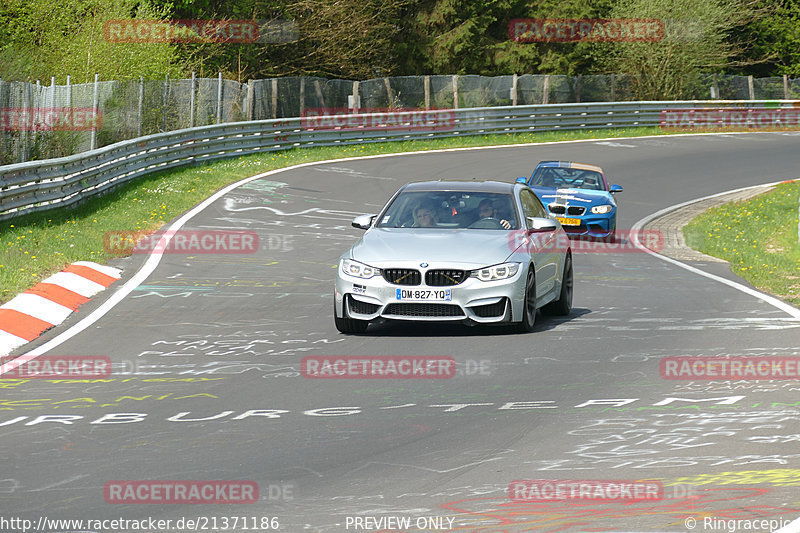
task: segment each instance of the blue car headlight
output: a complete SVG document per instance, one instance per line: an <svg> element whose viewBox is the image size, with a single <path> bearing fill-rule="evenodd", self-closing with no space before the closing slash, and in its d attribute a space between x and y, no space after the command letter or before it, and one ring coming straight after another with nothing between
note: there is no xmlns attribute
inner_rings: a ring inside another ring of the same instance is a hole
<svg viewBox="0 0 800 533"><path fill-rule="evenodd" d="M343 259L341 262L341 269L343 273L352 276L366 279L381 275L381 270L377 268L349 259Z"/></svg>
<svg viewBox="0 0 800 533"><path fill-rule="evenodd" d="M482 281L493 281L507 279L513 277L519 270L519 263L503 263L472 271L469 277L475 277Z"/></svg>
<svg viewBox="0 0 800 533"><path fill-rule="evenodd" d="M593 206L590 211L594 214L606 214L612 211L614 206L606 204L605 205L601 205Z"/></svg>

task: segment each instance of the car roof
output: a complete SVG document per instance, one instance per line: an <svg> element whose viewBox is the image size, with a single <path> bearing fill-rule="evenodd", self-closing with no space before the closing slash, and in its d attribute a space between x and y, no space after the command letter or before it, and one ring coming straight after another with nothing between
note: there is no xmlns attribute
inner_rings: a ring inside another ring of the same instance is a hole
<svg viewBox="0 0 800 533"><path fill-rule="evenodd" d="M412 182L403 187L403 191L461 191L495 193L504 193L509 194L513 192L516 187L525 186L522 184L496 181L470 180L433 180L421 182Z"/></svg>
<svg viewBox="0 0 800 533"><path fill-rule="evenodd" d="M603 172L601 167L594 165L589 164L570 161L541 161L536 167L547 167L570 168L585 170L589 170L598 172L602 174Z"/></svg>

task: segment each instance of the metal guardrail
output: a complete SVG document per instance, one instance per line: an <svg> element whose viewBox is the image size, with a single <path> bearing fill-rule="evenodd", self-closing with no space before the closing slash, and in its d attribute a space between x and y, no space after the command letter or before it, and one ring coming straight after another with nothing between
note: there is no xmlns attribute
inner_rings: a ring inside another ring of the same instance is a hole
<svg viewBox="0 0 800 533"><path fill-rule="evenodd" d="M142 176L165 169L223 158L296 148L481 135L653 126L663 125L662 111L689 108L699 110L727 108L764 110L768 106L792 106L794 101L682 101L559 104L421 111L422 121L396 123L409 110L383 114L348 115L350 120L336 130L330 124L321 126L308 117L231 123L199 127L146 136L67 157L0 166L0 221L47 209L70 206Z"/></svg>

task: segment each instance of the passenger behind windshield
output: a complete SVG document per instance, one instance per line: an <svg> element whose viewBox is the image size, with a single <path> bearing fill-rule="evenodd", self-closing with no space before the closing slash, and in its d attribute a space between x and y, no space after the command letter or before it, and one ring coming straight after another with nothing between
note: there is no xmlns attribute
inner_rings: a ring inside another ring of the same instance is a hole
<svg viewBox="0 0 800 533"><path fill-rule="evenodd" d="M481 201L478 208L478 220L489 218L498 219L498 210L494 206L493 201L487 198ZM504 229L511 229L511 224L508 220L500 219L499 222Z"/></svg>

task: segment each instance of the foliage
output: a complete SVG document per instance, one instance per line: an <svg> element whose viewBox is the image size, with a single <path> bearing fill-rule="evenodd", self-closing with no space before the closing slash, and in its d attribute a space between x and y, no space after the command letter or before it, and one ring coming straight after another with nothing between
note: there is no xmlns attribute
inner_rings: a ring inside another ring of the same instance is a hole
<svg viewBox="0 0 800 533"><path fill-rule="evenodd" d="M641 18L662 20L664 25L664 35L661 40L653 42L626 42L604 43L595 49L595 54L599 62L605 65L607 72L628 74L636 98L643 100L678 99L695 97L693 89L701 73L723 68L738 51L726 37L730 31L750 21L754 9L743 0L621 0L615 4L611 11L612 18Z"/></svg>
<svg viewBox="0 0 800 533"><path fill-rule="evenodd" d="M38 79L49 81L51 76L56 76L57 83L65 84L67 75L71 75L73 84L93 81L95 72L101 74L101 79L161 78L167 73L179 77L181 72L175 46L167 43L113 43L104 38L104 25L107 21L134 17L148 19L162 19L168 16L168 11L137 0L5 0L0 5L0 44L0 78L31 81Z"/></svg>

